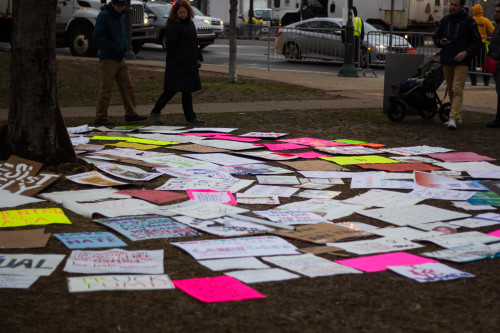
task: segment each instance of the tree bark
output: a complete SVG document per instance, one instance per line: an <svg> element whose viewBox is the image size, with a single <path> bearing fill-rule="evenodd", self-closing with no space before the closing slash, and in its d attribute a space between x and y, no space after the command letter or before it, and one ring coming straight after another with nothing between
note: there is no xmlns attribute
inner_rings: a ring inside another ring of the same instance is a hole
<svg viewBox="0 0 500 333"><path fill-rule="evenodd" d="M40 162L53 164L74 159L75 155L57 101L56 50L56 44L55 25L57 0L15 0L13 4L11 62L8 123L6 139L6 148L12 153L25 158L35 160Z"/></svg>
<svg viewBox="0 0 500 333"><path fill-rule="evenodd" d="M229 51L229 74L228 81L231 83L237 83L236 59L237 57L236 22L238 0L230 0L230 28Z"/></svg>

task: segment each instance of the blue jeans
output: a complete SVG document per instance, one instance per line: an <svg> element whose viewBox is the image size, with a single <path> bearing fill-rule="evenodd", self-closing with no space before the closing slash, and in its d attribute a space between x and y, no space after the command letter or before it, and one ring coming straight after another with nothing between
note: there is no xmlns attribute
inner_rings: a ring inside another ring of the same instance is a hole
<svg viewBox="0 0 500 333"><path fill-rule="evenodd" d="M192 96L191 92L182 92L182 105L185 117L187 121L195 120L196 115L193 109ZM169 90L164 90L161 96L157 100L153 109L150 113L161 113L161 111L172 98L176 95L177 91Z"/></svg>

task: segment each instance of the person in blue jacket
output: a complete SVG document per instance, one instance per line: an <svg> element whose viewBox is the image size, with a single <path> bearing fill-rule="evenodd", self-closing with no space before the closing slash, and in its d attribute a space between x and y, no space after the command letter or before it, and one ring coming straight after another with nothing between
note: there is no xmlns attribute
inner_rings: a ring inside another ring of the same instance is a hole
<svg viewBox="0 0 500 333"><path fill-rule="evenodd" d="M433 37L434 44L441 49L440 56L440 61L443 66L443 70L449 93L451 108L449 119L445 124L449 129L456 129L458 124L462 124L461 112L463 101L463 93L469 67L471 60L481 45L482 40L478 30L476 21L470 16L465 8L465 0L450 0L449 7L450 14L442 18L437 27Z"/></svg>
<svg viewBox="0 0 500 333"><path fill-rule="evenodd" d="M99 54L99 61L101 81L96 107L96 112L95 125L113 125L114 123L108 117L108 110L114 81L116 81L120 91L125 110L125 122L141 121L148 118L137 114L132 82L130 78L127 65L125 61L125 52L127 51L128 43L123 12L126 4L126 0L112 0L109 4L101 7L101 11L97 17L93 37L100 49Z"/></svg>
<svg viewBox="0 0 500 333"><path fill-rule="evenodd" d="M166 63L164 75L164 85L163 92L156 102L154 107L150 113L150 117L155 124L164 124L160 116L162 110L166 105L178 92L182 92L182 105L186 121L190 124L204 124L205 122L197 117L193 109L192 93L201 89L201 82L199 74L199 68L203 59L198 43L196 28L192 20L195 14L189 2L184 0L180 0L172 7L166 24L165 39L166 37Z"/></svg>

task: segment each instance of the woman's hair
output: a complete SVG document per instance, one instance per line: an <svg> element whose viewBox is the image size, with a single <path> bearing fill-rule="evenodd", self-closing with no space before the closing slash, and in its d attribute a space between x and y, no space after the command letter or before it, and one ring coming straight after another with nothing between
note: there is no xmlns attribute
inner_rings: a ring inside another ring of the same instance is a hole
<svg viewBox="0 0 500 333"><path fill-rule="evenodd" d="M182 7L183 7L187 10L189 19L190 18L194 18L195 14L189 2L184 0L178 0L173 6L170 11L169 15L168 20L172 20L178 22L181 20L178 16L178 10Z"/></svg>

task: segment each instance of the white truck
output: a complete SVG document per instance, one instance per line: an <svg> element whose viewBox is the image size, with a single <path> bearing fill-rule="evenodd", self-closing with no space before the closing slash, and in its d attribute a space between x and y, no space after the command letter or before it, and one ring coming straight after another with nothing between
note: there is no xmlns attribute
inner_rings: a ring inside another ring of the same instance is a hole
<svg viewBox="0 0 500 333"><path fill-rule="evenodd" d="M411 31L430 32L434 30L436 24L444 15L443 9L447 7L449 0L394 0L394 14L392 22L391 22L391 0L354 0L353 4L357 9L359 17L378 28L388 30L391 23L394 30L405 31ZM300 10L303 0L273 0L273 12L281 18L281 26L286 25L300 20ZM329 17L345 17L348 4L348 0L315 0L321 6L316 16Z"/></svg>
<svg viewBox="0 0 500 333"><path fill-rule="evenodd" d="M68 47L73 55L91 57L97 54L98 49L93 39L93 33L97 16L101 10L100 8L106 3L106 0L58 0L56 12L56 38L58 47ZM137 53L145 42L153 37L155 32L155 28L149 24L147 15L144 12L144 6L142 2L132 0L130 5L132 21L132 43L134 52ZM0 41L6 42L10 42L10 35L12 20L12 0L0 0Z"/></svg>

